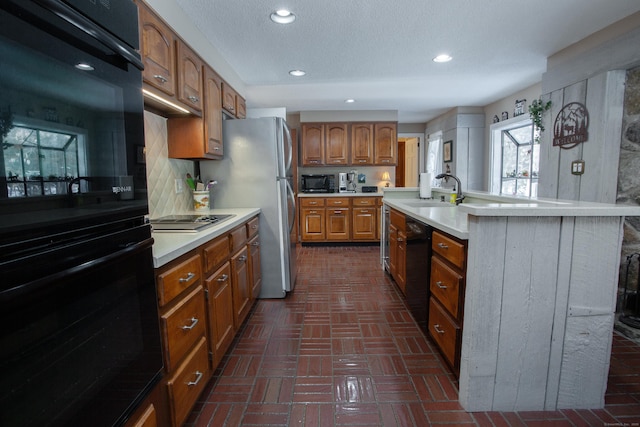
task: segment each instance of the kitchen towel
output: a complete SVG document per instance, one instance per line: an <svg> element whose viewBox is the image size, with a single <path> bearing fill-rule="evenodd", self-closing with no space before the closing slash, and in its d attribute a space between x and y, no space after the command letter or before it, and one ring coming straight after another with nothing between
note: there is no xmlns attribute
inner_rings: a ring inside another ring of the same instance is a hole
<svg viewBox="0 0 640 427"><path fill-rule="evenodd" d="M419 178L419 197L422 199L427 199L432 197L431 188L431 173L420 173Z"/></svg>

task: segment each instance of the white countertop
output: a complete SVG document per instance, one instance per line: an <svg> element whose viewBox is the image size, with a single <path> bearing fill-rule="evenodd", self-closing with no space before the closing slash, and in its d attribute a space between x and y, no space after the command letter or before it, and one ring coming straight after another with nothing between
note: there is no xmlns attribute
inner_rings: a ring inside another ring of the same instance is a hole
<svg viewBox="0 0 640 427"><path fill-rule="evenodd" d="M320 198L327 197L380 197L385 194L382 192L362 193L364 192L348 193L341 193L335 192L337 193L299 193L296 195L300 198L313 197L322 197Z"/></svg>
<svg viewBox="0 0 640 427"><path fill-rule="evenodd" d="M218 224L208 227L203 230L195 232L176 232L172 231L168 232L152 232L152 237L154 238L153 251L154 268L158 268L182 255L219 236L229 231L260 213L260 208L237 208L235 209L213 209L207 212L198 211L199 214L233 214L234 216ZM191 211L185 213L194 214L195 212Z"/></svg>
<svg viewBox="0 0 640 427"><path fill-rule="evenodd" d="M482 192L463 192L468 200L457 206L442 201L442 206L418 207L420 200L417 196L417 192L410 189L405 189L400 191L385 193L383 200L385 204L402 212L422 222L440 229L461 239L468 239L468 215L501 217L508 216L531 217L550 216L581 217L614 216L640 216L640 206L634 206L563 200L539 199L528 199L498 196ZM440 193L437 189L432 202L437 202ZM450 194L445 189L441 194Z"/></svg>

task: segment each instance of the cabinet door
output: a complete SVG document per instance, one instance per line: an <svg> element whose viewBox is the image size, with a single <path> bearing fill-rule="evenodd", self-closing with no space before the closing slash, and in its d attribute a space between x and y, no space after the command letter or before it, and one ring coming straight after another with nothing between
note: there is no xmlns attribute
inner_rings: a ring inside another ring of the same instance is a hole
<svg viewBox="0 0 640 427"><path fill-rule="evenodd" d="M231 270L229 262L227 262L205 281L205 287L207 291L208 298L209 324L209 337L210 353L212 354L211 367L212 371L216 369L222 358L232 342L235 334L233 301L231 281Z"/></svg>
<svg viewBox="0 0 640 427"><path fill-rule="evenodd" d="M396 123L376 123L374 127L374 142L375 164L378 165L395 165L397 161L397 127Z"/></svg>
<svg viewBox="0 0 640 427"><path fill-rule="evenodd" d="M249 254L251 277L251 297L253 301L259 296L261 288L261 274L260 243L259 236L257 235L249 241L248 246L249 250Z"/></svg>
<svg viewBox="0 0 640 427"><path fill-rule="evenodd" d="M377 208L375 205L370 207L353 207L352 222L353 240L376 240L376 229L377 217L376 212Z"/></svg>
<svg viewBox="0 0 640 427"><path fill-rule="evenodd" d="M233 88L229 85L223 81L222 86L222 106L224 110L225 110L235 117L237 113L236 110L236 98L237 94Z"/></svg>
<svg viewBox="0 0 640 427"><path fill-rule="evenodd" d="M239 252L232 256L231 261L233 298L234 316L234 320L236 331L241 325L246 318L251 308L251 295L250 272L248 262L248 253L245 245Z"/></svg>
<svg viewBox="0 0 640 427"><path fill-rule="evenodd" d="M302 161L302 166L316 166L324 164L324 150L325 128L323 124L306 123L302 125L302 145L301 149Z"/></svg>
<svg viewBox="0 0 640 427"><path fill-rule="evenodd" d="M205 65L204 72L204 99L205 103L204 108L205 148L206 153L216 156L223 157L222 128L222 79L209 67Z"/></svg>
<svg viewBox="0 0 640 427"><path fill-rule="evenodd" d="M186 44L179 40L177 43L178 67L178 99L192 109L198 112L202 111L203 99L203 80L202 76L203 68L203 62L194 51L189 48Z"/></svg>
<svg viewBox="0 0 640 427"><path fill-rule="evenodd" d="M139 10L139 22L141 37L141 55L145 67L143 71L143 78L144 82L172 97L175 96L176 79L175 40L174 32L166 25L142 2L137 2Z"/></svg>
<svg viewBox="0 0 640 427"><path fill-rule="evenodd" d="M353 123L351 126L351 163L354 165L373 165L374 161L374 141L373 137L374 133L374 126L370 123Z"/></svg>
<svg viewBox="0 0 640 427"><path fill-rule="evenodd" d="M396 273L397 260L398 256L398 232L397 227L390 223L389 228L389 237L388 235L389 243L389 274L393 277L395 277Z"/></svg>
<svg viewBox="0 0 640 427"><path fill-rule="evenodd" d="M397 255L396 274L394 278L398 286L403 293L406 294L406 234L402 231L398 231L397 236Z"/></svg>
<svg viewBox="0 0 640 427"><path fill-rule="evenodd" d="M341 123L331 123L325 125L325 165L348 165L349 142L348 137L347 124Z"/></svg>
<svg viewBox="0 0 640 427"><path fill-rule="evenodd" d="M236 95L236 109L237 111L236 116L238 119L242 119L246 118L246 100L239 95Z"/></svg>
<svg viewBox="0 0 640 427"><path fill-rule="evenodd" d="M304 208L301 212L302 240L305 241L321 241L326 239L325 228L325 208Z"/></svg>
<svg viewBox="0 0 640 427"><path fill-rule="evenodd" d="M326 210L326 239L331 240L346 241L350 239L350 209L346 208L328 208Z"/></svg>

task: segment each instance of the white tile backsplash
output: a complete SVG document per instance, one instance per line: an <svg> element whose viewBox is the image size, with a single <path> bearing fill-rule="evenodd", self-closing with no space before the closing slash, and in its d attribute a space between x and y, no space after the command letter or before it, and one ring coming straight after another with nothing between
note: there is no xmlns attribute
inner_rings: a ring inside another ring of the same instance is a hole
<svg viewBox="0 0 640 427"><path fill-rule="evenodd" d="M194 176L194 161L173 159L168 158L167 135L167 119L149 112L145 111L144 115L145 135L146 161L150 218L155 218L189 210L193 210L192 196L185 179L187 172ZM180 194L175 193L175 179L181 179L184 191Z"/></svg>

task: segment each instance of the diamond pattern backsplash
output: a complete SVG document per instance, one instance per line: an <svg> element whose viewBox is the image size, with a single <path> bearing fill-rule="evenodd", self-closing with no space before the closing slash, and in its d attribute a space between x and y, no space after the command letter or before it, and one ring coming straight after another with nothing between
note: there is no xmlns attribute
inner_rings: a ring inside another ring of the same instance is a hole
<svg viewBox="0 0 640 427"><path fill-rule="evenodd" d="M167 119L149 112L145 111L144 115L145 135L146 162L150 219L182 212L189 210L193 210L192 195L186 183L186 173L194 174L194 164L190 160L168 159L167 134ZM176 194L175 187L175 179L181 179L183 188L183 193Z"/></svg>

